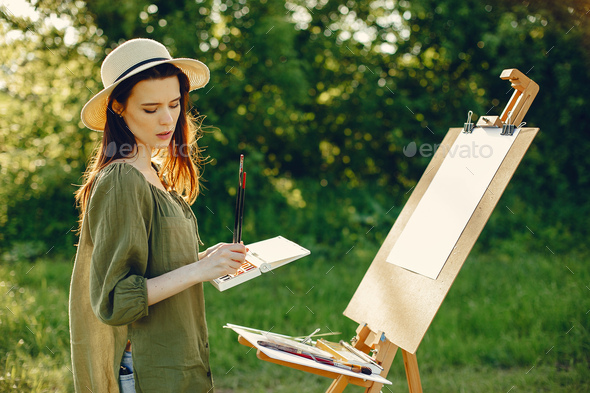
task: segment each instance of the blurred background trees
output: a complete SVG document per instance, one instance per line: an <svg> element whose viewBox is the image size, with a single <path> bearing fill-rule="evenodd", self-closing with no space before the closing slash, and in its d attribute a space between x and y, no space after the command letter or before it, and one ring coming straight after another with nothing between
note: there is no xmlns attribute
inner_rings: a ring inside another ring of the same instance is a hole
<svg viewBox="0 0 590 393"><path fill-rule="evenodd" d="M590 71L589 1L392 1L250 1L246 0L146 1L36 1L28 15L17 12L14 3L6 3L0 16L0 247L4 260L59 252L73 258L77 224L73 194L100 135L83 127L78 117L83 104L102 88L99 66L108 52L125 39L149 37L164 43L175 57L195 57L205 62L212 71L209 85L193 93L194 111L207 116L202 143L211 159L204 172L206 189L194 205L206 243L231 240L238 155L244 152L249 175L244 238L248 241L281 233L322 252L331 246L363 240L379 245L431 157L407 157L402 149L410 143L438 145L450 127L461 127L470 109L477 115L500 114L510 97L510 85L498 78L504 68L518 68L539 84L540 92L525 118L527 125L542 128L480 239L480 247L492 247L507 236L535 246L546 243L553 251L583 243L588 236L590 144L587 135Z"/></svg>

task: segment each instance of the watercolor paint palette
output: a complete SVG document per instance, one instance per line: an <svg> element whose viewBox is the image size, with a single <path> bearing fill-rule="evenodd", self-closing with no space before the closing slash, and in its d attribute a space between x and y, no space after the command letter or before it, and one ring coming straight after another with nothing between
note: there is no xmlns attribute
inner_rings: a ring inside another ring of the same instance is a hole
<svg viewBox="0 0 590 393"><path fill-rule="evenodd" d="M272 238L247 245L249 250L246 256L246 260L235 274L231 274L223 276L211 281L212 285L220 291L228 289L259 276L263 273L265 273L287 264L310 254L309 250L281 236Z"/></svg>

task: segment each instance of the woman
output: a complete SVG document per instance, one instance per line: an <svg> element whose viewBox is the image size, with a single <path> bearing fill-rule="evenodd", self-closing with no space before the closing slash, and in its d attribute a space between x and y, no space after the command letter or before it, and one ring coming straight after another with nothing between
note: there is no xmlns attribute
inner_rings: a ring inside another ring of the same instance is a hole
<svg viewBox="0 0 590 393"><path fill-rule="evenodd" d="M204 86L209 81L209 70L203 63L192 59L173 59L164 46L153 40L136 39L122 43L107 56L101 67L104 90L94 96L83 108L81 118L88 128L104 132L101 146L96 152L85 175L85 181L75 195L81 210L81 230L70 290L70 329L74 382L77 392L107 392L120 391L155 392L211 392L213 385L209 364L209 350L202 283L236 271L244 260L246 249L242 244L218 244L200 253L197 221L187 202L192 203L198 195L200 158L195 135L198 128L187 114L190 91Z"/></svg>

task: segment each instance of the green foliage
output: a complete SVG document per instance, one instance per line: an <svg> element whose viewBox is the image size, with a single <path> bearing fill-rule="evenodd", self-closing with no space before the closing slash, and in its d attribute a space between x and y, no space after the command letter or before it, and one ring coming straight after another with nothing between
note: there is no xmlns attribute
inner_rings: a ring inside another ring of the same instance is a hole
<svg viewBox="0 0 590 393"><path fill-rule="evenodd" d="M62 19L71 22L71 28L59 28L47 21L51 10L39 2L40 18L36 21L14 17L7 9L0 21L0 50L3 60L0 96L0 206L0 248L8 248L15 242L44 242L47 252L53 248L62 250L76 242L72 231L76 226L76 215L72 196L89 155L91 142L97 137L85 130L79 119L79 112L85 98L79 92L99 90L97 83L88 80L88 75L95 75L96 66L84 53L95 53L100 44L105 43L96 37L97 30L73 3L62 3L57 9ZM64 41L74 30L77 38Z"/></svg>
<svg viewBox="0 0 590 393"><path fill-rule="evenodd" d="M0 249L14 253L25 243L44 244L46 250L72 252L77 221L72 195L100 134L84 129L78 118L83 103L101 88L98 66L108 51L122 40L140 36L155 38L168 46L174 56L198 57L211 67L211 84L192 95L199 112L207 116L206 124L216 126L201 140L213 162L204 171L208 189L195 204L204 236L214 242L228 237L235 189L235 166L239 153L246 153L251 187L247 192L251 238L274 234L283 223L292 223L292 234L319 245L343 239L342 228L354 228L356 210L380 206L367 214L377 216L379 209L401 206L427 165L428 157L405 157L402 149L412 141L419 145L440 143L449 126L461 126L469 109L477 114L498 114L508 100L509 85L497 77L503 68L520 68L542 87L526 118L530 125L542 128L500 204L506 206L493 215L481 241L486 248L503 237L531 238L553 249L566 249L580 243L588 234L585 217L590 211L585 195L590 189L588 142L583 134L587 116L588 57L586 49L590 33L582 22L583 1L566 4L543 1L528 5L500 0L487 5L474 1L327 2L312 6L298 2L201 1L148 3L138 0L112 6L111 2L100 0L87 3L42 1L35 4L39 19L22 19L5 10L0 21L2 58L0 93ZM334 216L325 212L329 206L339 206Z"/></svg>

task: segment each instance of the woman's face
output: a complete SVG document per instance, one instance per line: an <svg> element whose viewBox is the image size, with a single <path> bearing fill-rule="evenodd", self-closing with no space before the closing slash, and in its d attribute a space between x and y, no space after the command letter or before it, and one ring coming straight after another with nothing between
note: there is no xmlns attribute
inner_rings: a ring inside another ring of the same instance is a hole
<svg viewBox="0 0 590 393"><path fill-rule="evenodd" d="M114 101L113 108L122 115L128 127L135 137L137 143L152 149L166 148L171 141L180 112L180 85L176 75L161 79L149 79L138 82L132 89L124 109L120 103Z"/></svg>

